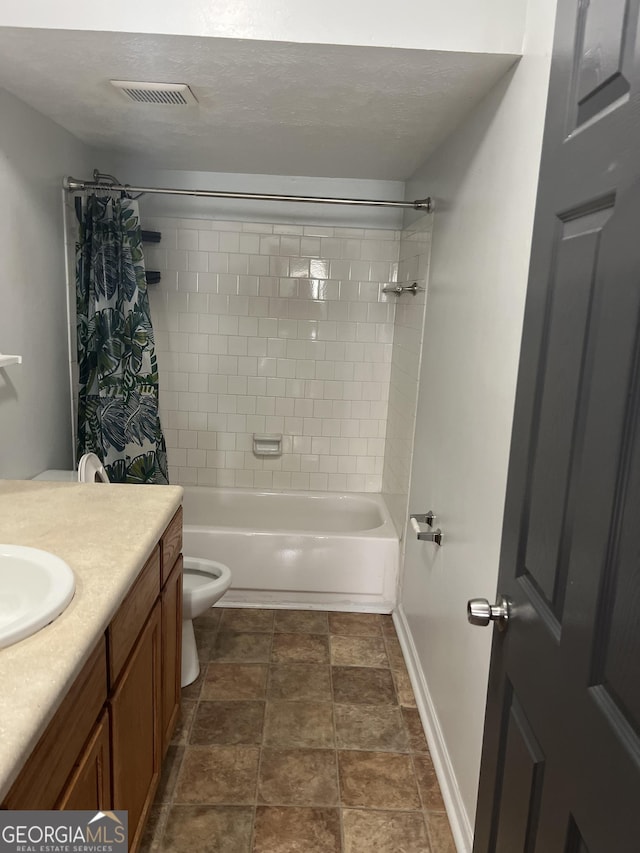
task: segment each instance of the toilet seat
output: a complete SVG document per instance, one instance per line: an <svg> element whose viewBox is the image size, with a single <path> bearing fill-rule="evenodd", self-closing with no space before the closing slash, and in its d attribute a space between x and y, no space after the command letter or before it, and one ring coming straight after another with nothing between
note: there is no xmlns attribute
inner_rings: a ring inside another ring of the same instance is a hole
<svg viewBox="0 0 640 853"><path fill-rule="evenodd" d="M86 453L81 458L78 465L78 481L84 483L94 483L96 482L109 483L110 481L102 463L95 453Z"/></svg>

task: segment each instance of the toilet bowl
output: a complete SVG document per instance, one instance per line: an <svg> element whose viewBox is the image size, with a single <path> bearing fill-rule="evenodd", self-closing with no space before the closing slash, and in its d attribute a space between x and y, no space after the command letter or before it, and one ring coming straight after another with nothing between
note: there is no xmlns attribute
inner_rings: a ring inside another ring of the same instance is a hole
<svg viewBox="0 0 640 853"><path fill-rule="evenodd" d="M181 686L184 687L196 680L200 672L200 668L193 624L193 619L201 615L221 598L231 585L231 573L228 567L220 563L205 559L184 557L183 589L182 659L182 677Z"/></svg>

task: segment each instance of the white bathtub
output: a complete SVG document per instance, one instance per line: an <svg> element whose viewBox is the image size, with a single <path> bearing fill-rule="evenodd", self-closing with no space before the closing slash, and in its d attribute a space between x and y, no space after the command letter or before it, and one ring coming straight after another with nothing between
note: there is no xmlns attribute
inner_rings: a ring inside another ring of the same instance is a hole
<svg viewBox="0 0 640 853"><path fill-rule="evenodd" d="M390 612L395 606L399 548L396 532L381 495L323 493L319 492L265 492L196 486L184 488L184 553L189 556L213 559L227 565L232 573L232 585L221 604L375 611Z"/></svg>

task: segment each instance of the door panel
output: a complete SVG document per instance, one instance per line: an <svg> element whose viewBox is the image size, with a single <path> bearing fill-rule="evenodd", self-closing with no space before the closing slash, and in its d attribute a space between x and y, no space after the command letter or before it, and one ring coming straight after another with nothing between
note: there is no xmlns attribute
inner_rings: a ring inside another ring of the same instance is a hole
<svg viewBox="0 0 640 853"><path fill-rule="evenodd" d="M557 619L561 620L566 580L566 562L562 558L562 537L569 493L569 481L575 443L579 393L594 284L593 272L599 248L601 232L612 211L609 204L595 213L591 204L586 213L574 211L561 216L557 231L557 246L554 252L555 268L550 271L551 286L547 298L547 336L544 368L541 373L539 420L532 437L535 448L528 501L530 505L524 571L531 577Z"/></svg>
<svg viewBox="0 0 640 853"><path fill-rule="evenodd" d="M638 0L560 0L558 13L516 401L500 563L499 591L513 601L508 634L494 637L474 853L637 853L640 830L640 483L640 52L638 37Z"/></svg>
<svg viewBox="0 0 640 853"><path fill-rule="evenodd" d="M566 853L590 853L575 822L572 815L569 822L569 829L567 835L567 840L565 848Z"/></svg>
<svg viewBox="0 0 640 853"><path fill-rule="evenodd" d="M498 834L495 848L497 853L513 853L514 848L525 851L533 850L541 798L545 763L541 748L527 720L520 704L509 689L509 695L511 700L507 724L504 764L499 810L500 814L505 815L505 819L498 824Z"/></svg>
<svg viewBox="0 0 640 853"><path fill-rule="evenodd" d="M576 30L577 39L576 56L578 63L575 111L576 118L575 127L583 125L627 95L630 89L630 78L632 73L634 37L637 19L634 15L634 4L628 0L599 0L599 2L582 2L579 6L579 15Z"/></svg>

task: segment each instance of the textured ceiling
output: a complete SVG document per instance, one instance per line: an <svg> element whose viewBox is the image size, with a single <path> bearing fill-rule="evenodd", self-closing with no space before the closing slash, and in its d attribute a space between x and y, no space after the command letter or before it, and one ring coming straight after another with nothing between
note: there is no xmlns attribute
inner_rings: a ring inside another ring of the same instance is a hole
<svg viewBox="0 0 640 853"><path fill-rule="evenodd" d="M149 166L168 169L405 180L515 60L514 56L252 41L245 40L0 28L0 84L88 144L124 155L144 156ZM109 83L110 79L189 83L199 101L198 107L169 107L127 103Z"/></svg>

